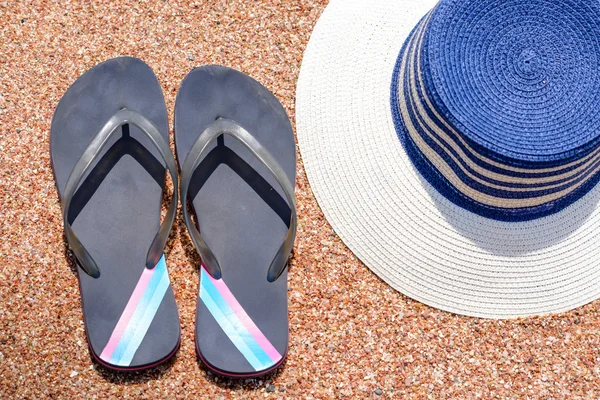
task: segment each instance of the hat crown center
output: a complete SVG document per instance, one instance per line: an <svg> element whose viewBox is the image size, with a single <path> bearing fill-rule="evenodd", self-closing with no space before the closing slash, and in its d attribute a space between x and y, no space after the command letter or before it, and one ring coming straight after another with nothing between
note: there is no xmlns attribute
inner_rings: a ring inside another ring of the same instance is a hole
<svg viewBox="0 0 600 400"><path fill-rule="evenodd" d="M419 43L424 80L430 97L453 126L472 143L500 156L527 162L547 162L579 157L580 152L590 151L600 143L600 115L595 111L600 92L600 4L581 0L567 0L559 2L547 0L521 0L508 2L495 0L443 0L432 12L423 30L422 39Z"/></svg>
<svg viewBox="0 0 600 400"><path fill-rule="evenodd" d="M517 67L520 72L526 76L530 76L534 75L538 72L541 67L541 61L540 56L534 49L528 48L523 50L522 50L517 60Z"/></svg>

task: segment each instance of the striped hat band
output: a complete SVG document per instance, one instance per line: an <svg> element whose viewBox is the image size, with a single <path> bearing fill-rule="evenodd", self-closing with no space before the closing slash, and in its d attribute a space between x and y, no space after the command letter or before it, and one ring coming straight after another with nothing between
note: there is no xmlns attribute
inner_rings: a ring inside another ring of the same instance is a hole
<svg viewBox="0 0 600 400"><path fill-rule="evenodd" d="M505 221L527 221L553 214L569 206L590 191L600 178L600 45L599 7L583 1L540 1L532 8L532 1L476 1L452 0L441 2L419 22L407 39L398 57L392 80L391 103L394 124L400 140L412 162L426 180L442 195L459 206L487 218Z"/></svg>

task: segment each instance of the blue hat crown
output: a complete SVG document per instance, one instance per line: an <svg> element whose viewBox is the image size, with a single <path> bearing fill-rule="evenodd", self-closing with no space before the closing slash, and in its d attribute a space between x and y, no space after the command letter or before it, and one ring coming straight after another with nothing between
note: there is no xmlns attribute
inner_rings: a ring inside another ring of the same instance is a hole
<svg viewBox="0 0 600 400"><path fill-rule="evenodd" d="M600 2L583 0L442 0L413 30L399 54L392 81L391 104L397 133L413 164L434 188L452 202L484 217L506 221L526 221L556 213L578 200L593 188L600 179Z"/></svg>

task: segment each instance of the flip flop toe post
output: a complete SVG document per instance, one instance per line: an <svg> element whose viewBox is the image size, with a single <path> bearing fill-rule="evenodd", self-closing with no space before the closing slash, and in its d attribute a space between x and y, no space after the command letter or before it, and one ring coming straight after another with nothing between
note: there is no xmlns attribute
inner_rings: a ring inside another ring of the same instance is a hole
<svg viewBox="0 0 600 400"><path fill-rule="evenodd" d="M122 57L104 62L92 68L73 83L57 106L52 123L50 145L52 164L63 210L65 235L76 259L86 332L91 353L100 364L115 370L140 370L160 364L174 355L179 346L180 337L179 318L163 252L175 216L177 204L177 165L169 147L167 111L161 88L152 70L139 59ZM161 225L161 203L168 170L176 191Z"/></svg>
<svg viewBox="0 0 600 400"><path fill-rule="evenodd" d="M295 140L289 118L279 101L263 86L243 73L222 66L206 66L195 69L184 79L177 96L175 110L175 137L177 157L181 170L181 201L189 200L191 211L197 219L195 224L184 206L184 216L191 238L202 259L196 326L196 344L198 355L208 368L222 375L234 377L254 377L270 372L283 363L287 351L288 337L287 293L287 260L293 245L296 227L296 212L294 192L296 168Z"/></svg>

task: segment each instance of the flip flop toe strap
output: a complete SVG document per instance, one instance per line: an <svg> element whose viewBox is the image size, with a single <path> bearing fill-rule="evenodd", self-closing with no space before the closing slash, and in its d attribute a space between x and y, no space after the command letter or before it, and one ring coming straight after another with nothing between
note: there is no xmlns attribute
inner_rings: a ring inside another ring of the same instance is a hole
<svg viewBox="0 0 600 400"><path fill-rule="evenodd" d="M296 205L294 187L281 166L271 154L247 131L237 123L229 119L219 118L206 128L194 143L185 159L181 173L181 195L182 201L186 201L192 176L199 164L202 156L212 142L223 134L233 137L247 148L268 170L282 188L286 197L287 201L291 208L291 216L288 230L281 246L272 260L268 271L267 278L270 282L274 282L285 269L289 255L292 250L296 233L297 222ZM216 279L221 279L221 269L218 261L193 222L185 204L183 210L184 219L193 242L208 272Z"/></svg>
<svg viewBox="0 0 600 400"><path fill-rule="evenodd" d="M68 220L69 208L77 189L90 169L101 154L111 138L122 125L131 124L139 128L151 141L158 150L168 169L174 185L173 195L167 212L151 245L147 254L146 264L147 268L154 268L161 257L176 216L178 200L178 187L177 168L173 153L156 126L149 120L142 115L134 111L126 109L122 109L113 115L91 141L75 165L67 181L62 199L63 220L66 237L82 269L89 275L95 278L100 277L100 270L92 257L75 234Z"/></svg>

